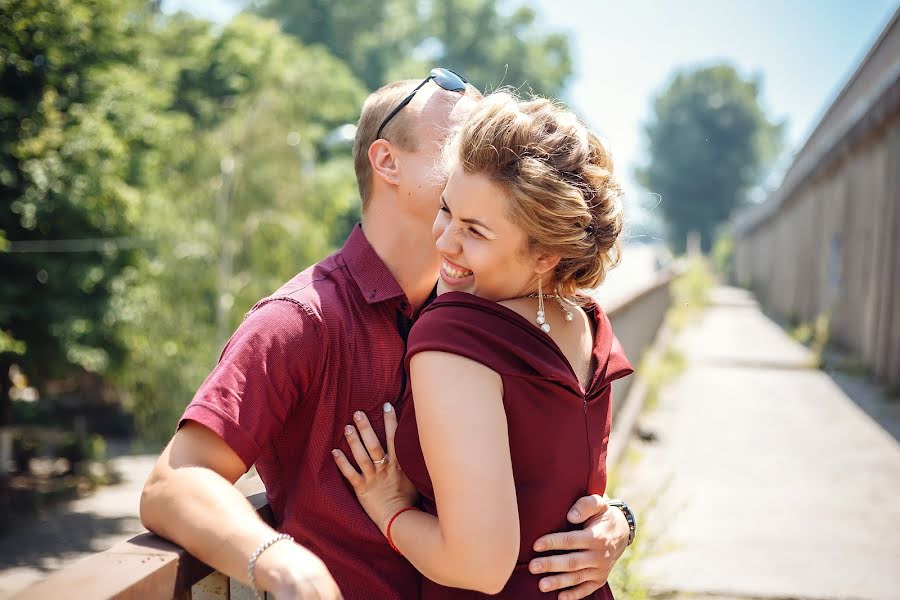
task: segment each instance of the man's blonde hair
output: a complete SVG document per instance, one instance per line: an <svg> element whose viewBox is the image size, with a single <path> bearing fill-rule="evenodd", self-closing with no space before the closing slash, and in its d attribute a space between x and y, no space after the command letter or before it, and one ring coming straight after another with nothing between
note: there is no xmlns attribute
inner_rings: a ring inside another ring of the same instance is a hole
<svg viewBox="0 0 900 600"><path fill-rule="evenodd" d="M368 155L369 148L376 139L377 130L384 119L420 81L412 80L403 80L387 84L369 95L364 103L356 131L353 149L354 166L363 210L365 211L371 197L372 189L372 170ZM412 133L414 122L410 117L410 111L400 110L384 128L382 137L390 139L391 143L407 151L415 151L417 146L415 137Z"/></svg>
<svg viewBox="0 0 900 600"><path fill-rule="evenodd" d="M391 111L419 84L422 80L402 80L387 84L368 96L363 106L356 132L353 149L354 166L363 212L371 200L373 171L368 156L369 147L375 141L379 126ZM414 112L407 106L399 112L387 123L382 131L382 138L387 139L394 145L405 151L414 152L418 149L418 140L414 131L416 120L413 116ZM472 85L467 85L464 94L477 100L483 97Z"/></svg>

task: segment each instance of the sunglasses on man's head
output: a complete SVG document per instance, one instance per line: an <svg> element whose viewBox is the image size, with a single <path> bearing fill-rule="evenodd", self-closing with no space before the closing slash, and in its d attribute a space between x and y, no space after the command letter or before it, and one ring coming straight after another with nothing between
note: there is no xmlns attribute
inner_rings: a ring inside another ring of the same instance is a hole
<svg viewBox="0 0 900 600"><path fill-rule="evenodd" d="M467 81L465 78L450 70L445 68L433 68L429 76L422 81L397 107L393 109L383 121L379 127L375 138L380 140L382 131L389 121L404 107L411 101L419 89L432 80L439 86L445 90L457 92L465 92Z"/></svg>

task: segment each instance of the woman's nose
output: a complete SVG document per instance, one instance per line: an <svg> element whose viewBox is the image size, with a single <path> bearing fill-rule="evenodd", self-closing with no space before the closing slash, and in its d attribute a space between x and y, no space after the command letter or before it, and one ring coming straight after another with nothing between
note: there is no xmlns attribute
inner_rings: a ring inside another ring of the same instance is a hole
<svg viewBox="0 0 900 600"><path fill-rule="evenodd" d="M438 235L434 242L435 249L436 247L439 252L453 253L456 246L456 244L453 238L452 228L449 223L445 223L441 229L439 224L435 233L439 234Z"/></svg>
<svg viewBox="0 0 900 600"><path fill-rule="evenodd" d="M451 254L457 252L458 246L452 232L452 227L448 225L440 233L435 244L437 249L441 252Z"/></svg>

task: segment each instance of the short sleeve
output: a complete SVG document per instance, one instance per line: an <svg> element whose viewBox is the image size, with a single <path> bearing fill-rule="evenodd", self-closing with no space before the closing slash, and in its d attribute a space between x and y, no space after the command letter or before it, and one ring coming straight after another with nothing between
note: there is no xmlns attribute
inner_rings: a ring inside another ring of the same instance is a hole
<svg viewBox="0 0 900 600"><path fill-rule="evenodd" d="M261 303L243 321L226 345L216 366L203 383L184 412L178 424L179 429L188 419L203 424L221 437L240 457L249 469L267 443L278 436L290 410L308 394L312 382L317 381L323 362L321 323L305 306L293 300L276 298Z"/></svg>

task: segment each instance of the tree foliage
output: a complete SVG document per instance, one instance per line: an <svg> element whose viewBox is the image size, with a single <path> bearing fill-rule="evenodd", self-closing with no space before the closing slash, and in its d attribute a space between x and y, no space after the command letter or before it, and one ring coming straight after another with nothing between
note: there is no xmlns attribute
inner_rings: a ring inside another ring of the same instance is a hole
<svg viewBox="0 0 900 600"><path fill-rule="evenodd" d="M355 121L365 90L344 65L322 48L306 48L272 22L244 14L221 29L185 14L162 16L150 2L112 0L4 2L3 49L0 101L0 182L4 201L0 207L0 262L6 283L0 291L0 348L5 370L15 360L35 384L90 372L116 383L148 434L163 436L171 429L173 418L214 363L221 344L252 304L299 270L331 251L341 240L358 208L349 149L331 149L324 140L334 127Z"/></svg>
<svg viewBox="0 0 900 600"><path fill-rule="evenodd" d="M336 248L347 232L345 214L356 214L357 198L349 152L328 153L323 140L335 126L355 120L364 92L346 68L323 49L309 49L281 33L275 23L243 14L218 32L182 14L160 33L160 46L173 51L175 40L196 50L176 72L173 105L190 118L191 129L178 137L159 187L147 195L145 232L155 243L152 252L143 253L116 307L127 324L122 333L130 353L130 368L120 371L118 379L130 393L142 430L162 437L215 361L224 341L253 304L300 270Z"/></svg>
<svg viewBox="0 0 900 600"><path fill-rule="evenodd" d="M73 366L100 373L123 356L108 311L112 283L122 269L133 262L133 252L108 242L91 252L16 253L16 244L47 240L114 238L135 235L140 209L139 189L145 175L141 165L154 151L144 136L164 109L165 99L134 66L140 61L141 30L149 15L142 4L135 1L3 0L0 5L0 121L0 232L11 242L0 254L0 266L5 280L16 283L0 287L0 326L8 336L25 342L25 354L19 359L33 376L45 377L63 374Z"/></svg>
<svg viewBox="0 0 900 600"><path fill-rule="evenodd" d="M780 146L783 126L768 119L760 103L760 81L743 79L732 66L720 65L678 72L654 101L652 117L645 127L650 162L636 173L638 180L650 191L662 195L661 209L668 229L670 245L683 251L688 231L700 232L703 250L709 251L717 226L729 218L733 210L746 201L748 191L756 184Z"/></svg>
<svg viewBox="0 0 900 600"><path fill-rule="evenodd" d="M279 21L286 32L309 44L322 44L347 63L356 75L372 90L394 79L423 77L431 66L445 66L461 73L483 91L505 85L520 86L544 95L559 96L573 70L567 38L560 33L543 31L538 25L536 12L530 7L491 0L456 0L422 2L417 0L386 0L382 2L355 2L351 0L258 0L247 3L250 10Z"/></svg>

